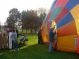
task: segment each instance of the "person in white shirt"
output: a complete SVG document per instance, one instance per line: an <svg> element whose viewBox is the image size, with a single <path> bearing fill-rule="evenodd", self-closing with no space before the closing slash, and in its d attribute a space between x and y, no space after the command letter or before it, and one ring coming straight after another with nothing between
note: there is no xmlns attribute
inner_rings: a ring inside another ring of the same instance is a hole
<svg viewBox="0 0 79 59"><path fill-rule="evenodd" d="M12 37L12 32L9 32L9 49L12 49L12 40L11 35Z"/></svg>

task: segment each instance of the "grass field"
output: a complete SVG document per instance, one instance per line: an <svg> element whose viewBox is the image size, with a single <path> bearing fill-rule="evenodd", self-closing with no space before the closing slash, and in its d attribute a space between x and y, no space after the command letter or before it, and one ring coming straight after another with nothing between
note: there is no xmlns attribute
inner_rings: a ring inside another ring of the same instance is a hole
<svg viewBox="0 0 79 59"><path fill-rule="evenodd" d="M47 49L48 51L48 46L41 45L37 45L37 36L35 35L28 35L28 37L29 41L28 41L26 46L21 47L19 51L14 51L14 52L10 50L0 50L0 59L79 59L79 55L75 53L69 53L63 52L53 51L52 53L48 53Z"/></svg>

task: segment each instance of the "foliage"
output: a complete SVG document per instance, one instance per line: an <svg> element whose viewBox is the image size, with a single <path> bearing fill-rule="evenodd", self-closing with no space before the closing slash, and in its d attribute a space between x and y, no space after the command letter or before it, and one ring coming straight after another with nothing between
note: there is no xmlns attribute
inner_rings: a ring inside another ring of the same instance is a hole
<svg viewBox="0 0 79 59"><path fill-rule="evenodd" d="M9 16L7 17L7 21L6 22L8 26L14 28L18 28L18 27L22 28L22 32L24 30L26 30L26 34L29 30L30 32L31 33L37 33L37 32L41 25L46 15L45 9L41 8L38 10L26 10L28 11L24 10L21 12L19 12L17 8L14 8L9 11Z"/></svg>
<svg viewBox="0 0 79 59"><path fill-rule="evenodd" d="M20 19L20 13L17 8L14 8L9 11L9 15L6 22L8 23L6 24L10 27L15 27L16 26L16 22Z"/></svg>
<svg viewBox="0 0 79 59"><path fill-rule="evenodd" d="M23 11L21 14L22 27L25 29L30 30L32 33L34 29L35 32L39 27L41 22L39 17L38 16L36 11L32 10L26 10L28 11Z"/></svg>
<svg viewBox="0 0 79 59"><path fill-rule="evenodd" d="M42 23L43 21L46 16L46 9L42 8L39 8L37 11L41 21Z"/></svg>

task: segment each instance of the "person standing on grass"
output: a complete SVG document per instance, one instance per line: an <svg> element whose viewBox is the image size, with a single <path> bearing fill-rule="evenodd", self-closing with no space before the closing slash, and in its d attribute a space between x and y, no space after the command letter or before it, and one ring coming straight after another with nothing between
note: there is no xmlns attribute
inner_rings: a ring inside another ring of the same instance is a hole
<svg viewBox="0 0 79 59"><path fill-rule="evenodd" d="M19 33L18 29L16 29L17 37L18 38L19 37Z"/></svg>
<svg viewBox="0 0 79 59"><path fill-rule="evenodd" d="M12 33L11 37L12 39L12 49L17 49L18 47L18 42L17 41L18 37L17 39L17 34L15 30L13 30Z"/></svg>
<svg viewBox="0 0 79 59"><path fill-rule="evenodd" d="M49 35L49 41L50 41L49 45L48 52L51 52L53 49L54 51L53 44L55 34L54 31L55 27L52 28L50 28Z"/></svg>
<svg viewBox="0 0 79 59"><path fill-rule="evenodd" d="M8 32L9 36L8 34L9 42L9 49L12 49L12 36L11 38L12 34L12 30L11 30Z"/></svg>
<svg viewBox="0 0 79 59"><path fill-rule="evenodd" d="M43 44L42 40L41 29L38 31L38 44Z"/></svg>

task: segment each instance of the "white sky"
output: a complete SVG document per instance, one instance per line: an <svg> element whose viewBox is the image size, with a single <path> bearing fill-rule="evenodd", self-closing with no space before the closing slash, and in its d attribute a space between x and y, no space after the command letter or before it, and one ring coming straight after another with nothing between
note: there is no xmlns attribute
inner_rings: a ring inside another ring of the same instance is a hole
<svg viewBox="0 0 79 59"><path fill-rule="evenodd" d="M2 25L3 25L6 20L6 19L8 16L8 11L13 8L17 8L20 12L23 10L32 9L43 8L50 9L51 6L54 0L0 0L0 21Z"/></svg>

